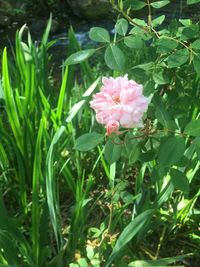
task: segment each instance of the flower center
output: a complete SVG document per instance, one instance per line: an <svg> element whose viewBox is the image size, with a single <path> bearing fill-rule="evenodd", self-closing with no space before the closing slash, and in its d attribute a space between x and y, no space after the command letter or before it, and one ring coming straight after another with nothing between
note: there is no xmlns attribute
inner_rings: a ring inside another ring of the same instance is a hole
<svg viewBox="0 0 200 267"><path fill-rule="evenodd" d="M120 97L119 96L115 96L114 95L113 100L115 103L115 104L119 104L120 102Z"/></svg>

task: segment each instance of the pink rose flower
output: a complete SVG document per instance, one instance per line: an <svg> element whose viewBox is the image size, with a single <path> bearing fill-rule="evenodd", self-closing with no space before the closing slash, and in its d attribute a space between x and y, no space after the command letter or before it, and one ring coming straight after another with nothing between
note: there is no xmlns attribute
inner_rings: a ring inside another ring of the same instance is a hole
<svg viewBox="0 0 200 267"><path fill-rule="evenodd" d="M112 134L113 133L118 133L119 126L119 122L114 120L111 120L107 123L106 128L107 132L106 132L108 136Z"/></svg>
<svg viewBox="0 0 200 267"><path fill-rule="evenodd" d="M143 126L142 121L143 114L147 111L148 105L148 98L143 95L143 86L139 84L132 80L128 80L128 76L127 73L124 77L110 78L103 77L102 81L103 85L99 93L95 94L90 102L91 107L95 110L96 114L96 119L99 123L104 125L106 128L108 133L113 132L117 132L119 126L126 128L141 127ZM113 126L114 131L112 131L112 123L114 123ZM117 129L117 121L119 125Z"/></svg>

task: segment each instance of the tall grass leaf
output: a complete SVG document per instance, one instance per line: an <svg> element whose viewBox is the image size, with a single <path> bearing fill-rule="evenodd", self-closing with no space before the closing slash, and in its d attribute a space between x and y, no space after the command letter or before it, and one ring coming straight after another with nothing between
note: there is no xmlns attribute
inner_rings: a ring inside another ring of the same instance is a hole
<svg viewBox="0 0 200 267"><path fill-rule="evenodd" d="M52 23L52 15L51 13L46 27L46 28L42 38L42 45L45 46L47 45L48 40L51 27Z"/></svg>
<svg viewBox="0 0 200 267"><path fill-rule="evenodd" d="M65 180L67 185L71 191L74 197L75 197L76 193L76 185L74 177L71 172L69 168L68 168L66 163L65 162L63 166L60 171L62 174L63 172L64 178Z"/></svg>
<svg viewBox="0 0 200 267"><path fill-rule="evenodd" d="M13 158L13 154L15 156L15 160L17 165L18 173L20 173L20 176L17 174L16 178L19 183L20 192L20 196L22 212L25 214L27 213L27 205L26 186L26 181L25 168L22 156L19 150L14 138L9 134L1 127L0 128L0 133L1 139L8 145L6 146L7 150L6 152L8 158ZM11 151L7 148L10 146L12 148Z"/></svg>
<svg viewBox="0 0 200 267"><path fill-rule="evenodd" d="M61 248L61 230L59 224L59 214L56 196L56 187L54 173L53 169L54 147L57 143L65 131L65 126L61 126L57 131L54 136L51 143L47 156L46 163L46 181L47 201L48 205L52 224L55 236L58 249Z"/></svg>
<svg viewBox="0 0 200 267"><path fill-rule="evenodd" d="M39 262L40 252L41 251L40 244L40 231L39 233L40 227L40 216L41 214L40 209L39 196L38 192L40 192L40 186L42 174L41 170L42 162L42 156L43 152L42 145L43 130L45 122L43 121L45 120L44 115L40 122L36 144L35 151L33 167L33 172L32 193L32 241L33 255L34 255L37 266L40 266Z"/></svg>
<svg viewBox="0 0 200 267"><path fill-rule="evenodd" d="M16 32L15 44L16 48L16 63L18 68L17 69L19 72L21 81L24 83L26 75L25 59L23 51L21 44L22 40L22 36L24 31L26 27L26 24L22 26L20 30Z"/></svg>
<svg viewBox="0 0 200 267"><path fill-rule="evenodd" d="M109 258L108 261L105 266L106 267L110 266L110 265L115 258L118 254L121 249L135 236L138 234L138 233L146 224L151 218L153 214L154 210L152 209L145 211L139 215L132 221L128 224L122 232L117 240L115 247L113 249L112 253Z"/></svg>
<svg viewBox="0 0 200 267"><path fill-rule="evenodd" d="M19 267L19 265L12 265L4 264L0 264L0 267Z"/></svg>
<svg viewBox="0 0 200 267"><path fill-rule="evenodd" d="M13 252L19 249L19 251L21 251L23 256L26 257L28 263L29 262L31 267L36 267L31 253L31 249L29 244L24 236L14 223L7 215L3 200L2 194L0 191L0 215L1 213L0 225L1 233L8 233L5 235L12 237L10 240L11 242L12 240ZM19 247L16 247L16 243L14 242L13 241L19 242L18 243ZM10 256L10 257L9 261L10 260L14 259ZM7 245L8 242L6 241L5 245Z"/></svg>
<svg viewBox="0 0 200 267"><path fill-rule="evenodd" d="M3 100L4 100L4 94L2 86L2 80L0 78L0 101Z"/></svg>
<svg viewBox="0 0 200 267"><path fill-rule="evenodd" d="M64 102L65 92L67 84L68 76L68 66L66 66L63 79L62 80L61 89L60 87L60 92L57 105L57 115L58 121L60 121L63 107Z"/></svg>
<svg viewBox="0 0 200 267"><path fill-rule="evenodd" d="M19 118L23 118L24 115L23 112L22 102L25 100L21 98L19 93L18 89L16 89L15 94L15 100L17 111L16 109L18 116L19 114Z"/></svg>
<svg viewBox="0 0 200 267"><path fill-rule="evenodd" d="M35 66L32 62L28 62L26 65L26 76L25 91L24 112L26 115L28 111L29 113L34 110L35 105L34 98L33 100L35 88Z"/></svg>
<svg viewBox="0 0 200 267"><path fill-rule="evenodd" d="M130 267L139 267L137 266L144 267L152 267L150 266L160 267L165 265L166 267L170 264L173 264L186 258L192 255L193 254L187 254L185 255L181 255L174 257L165 258L157 260L144 260L146 261L138 260L133 262L128 265ZM174 266L177 267L182 267L180 266Z"/></svg>
<svg viewBox="0 0 200 267"><path fill-rule="evenodd" d="M52 110L51 106L43 92L41 88L39 88L39 92L42 104L43 104L44 110L47 117L51 116L50 117L51 119L55 126L56 124L57 126L57 117L55 112L53 111L55 110Z"/></svg>
<svg viewBox="0 0 200 267"><path fill-rule="evenodd" d="M3 70L3 79L4 93L6 106L6 110L10 124L11 127L17 144L21 153L23 154L24 153L23 144L22 132L18 116L13 94L12 89L10 84L8 68L7 54L7 50L5 47L3 54L2 68Z"/></svg>
<svg viewBox="0 0 200 267"><path fill-rule="evenodd" d="M160 194L158 194L154 204L156 207L160 207L162 204L168 200L174 189L174 187L172 183L170 182L167 184L166 184L162 191L161 190Z"/></svg>
<svg viewBox="0 0 200 267"><path fill-rule="evenodd" d="M8 156L7 158L7 153L4 148L2 144L0 142L0 164L2 169L7 168L9 163Z"/></svg>
<svg viewBox="0 0 200 267"><path fill-rule="evenodd" d="M10 235L9 232L0 230L0 246L3 250L6 260L11 264L17 264L18 260L18 252L16 247L13 241L13 240Z"/></svg>

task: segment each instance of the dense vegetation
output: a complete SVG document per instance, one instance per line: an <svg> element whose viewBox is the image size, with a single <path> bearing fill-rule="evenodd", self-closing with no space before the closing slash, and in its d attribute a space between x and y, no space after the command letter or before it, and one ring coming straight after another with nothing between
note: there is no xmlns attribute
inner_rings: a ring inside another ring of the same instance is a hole
<svg viewBox="0 0 200 267"><path fill-rule="evenodd" d="M48 41L52 20L51 15L41 41L36 43L32 39L25 26L16 32L16 39L14 51L6 47L2 53L2 66L0 86L0 235L0 266L23 267L61 267L114 266L118 267L159 266L198 266L200 258L199 212L200 150L200 36L199 22L188 19L173 20L168 24L165 20L165 15L153 17L153 11L168 5L170 1L117 1L111 0L111 6L119 16L116 22L114 34L101 27L90 28L89 37L95 44L83 51L76 39L72 27L69 31L68 56L59 69L52 69L51 50L57 40ZM93 94L99 92L102 85L102 76L117 78L126 74L131 79L144 86L143 92L149 103L148 109L143 118L143 127L127 128L120 127L121 134L114 132L108 135L104 126L96 122L94 113L89 104ZM134 14L143 9L148 11L148 18L143 20L134 18ZM187 0L188 5L199 5L200 0ZM59 85L55 78L59 71L62 78Z"/></svg>

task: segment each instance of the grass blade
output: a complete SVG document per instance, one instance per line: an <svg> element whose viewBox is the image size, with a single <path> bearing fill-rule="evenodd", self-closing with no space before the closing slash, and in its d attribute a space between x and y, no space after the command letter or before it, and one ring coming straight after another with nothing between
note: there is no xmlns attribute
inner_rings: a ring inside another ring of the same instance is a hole
<svg viewBox="0 0 200 267"><path fill-rule="evenodd" d="M7 54L7 50L5 47L3 54L3 63L2 61L3 69L3 78L4 92L6 107L7 114L9 119L12 130L15 137L16 142L21 153L24 154L23 143L22 133L16 107L12 90L10 83L9 76L8 67Z"/></svg>

